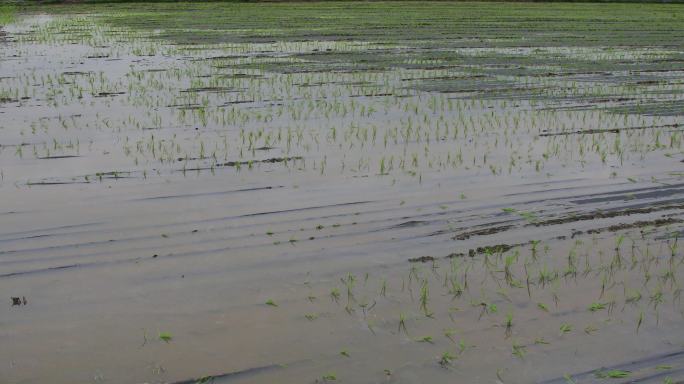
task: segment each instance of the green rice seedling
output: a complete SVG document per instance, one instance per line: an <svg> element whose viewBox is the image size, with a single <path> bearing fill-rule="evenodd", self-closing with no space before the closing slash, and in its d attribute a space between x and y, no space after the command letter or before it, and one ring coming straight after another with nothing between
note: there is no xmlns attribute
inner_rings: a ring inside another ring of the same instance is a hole
<svg viewBox="0 0 684 384"><path fill-rule="evenodd" d="M386 279L383 278L381 281L381 285L379 293L381 296L386 297L387 289L387 283Z"/></svg>
<svg viewBox="0 0 684 384"><path fill-rule="evenodd" d="M675 233L674 240L668 240L667 243L668 247L670 250L671 259L672 261L675 257L677 253L678 249L678 237Z"/></svg>
<svg viewBox="0 0 684 384"><path fill-rule="evenodd" d="M337 379L337 377L335 373L327 373L322 376L322 380L325 382L332 381L336 381Z"/></svg>
<svg viewBox="0 0 684 384"><path fill-rule="evenodd" d="M505 328L505 337L507 338L511 336L512 334L513 320L513 316L510 312L506 315L506 319L504 324Z"/></svg>
<svg viewBox="0 0 684 384"><path fill-rule="evenodd" d="M664 295L661 287L659 287L651 294L650 299L650 301L653 306L654 310L657 310L657 307L664 302Z"/></svg>
<svg viewBox="0 0 684 384"><path fill-rule="evenodd" d="M456 330L450 329L445 329L444 332L444 336L454 343L456 343L454 336L456 334Z"/></svg>
<svg viewBox="0 0 684 384"><path fill-rule="evenodd" d="M353 315L355 313L355 309L349 304L347 304L344 309L349 315Z"/></svg>
<svg viewBox="0 0 684 384"><path fill-rule="evenodd" d="M538 247L538 245L542 242L539 240L531 240L530 243L532 245L531 249L532 257L535 261L537 259Z"/></svg>
<svg viewBox="0 0 684 384"><path fill-rule="evenodd" d="M514 285L514 278L512 273L511 268L514 262L516 262L518 258L518 251L516 250L514 254L506 256L505 260L504 261L504 268L505 278L506 282L510 285Z"/></svg>
<svg viewBox="0 0 684 384"><path fill-rule="evenodd" d="M420 308L427 317L431 317L432 316L432 312L430 312L428 308L429 292L429 287L427 279L426 279L421 282L420 302Z"/></svg>
<svg viewBox="0 0 684 384"><path fill-rule="evenodd" d="M513 356L523 359L526 354L526 347L522 345L515 343L513 343L512 348L512 352Z"/></svg>
<svg viewBox="0 0 684 384"><path fill-rule="evenodd" d="M434 344L434 340L433 340L432 336L425 336L423 337L418 339L415 341L429 343L431 344Z"/></svg>
<svg viewBox="0 0 684 384"><path fill-rule="evenodd" d="M346 278L347 279L342 279L342 283L346 286L347 290L347 306L349 306L353 300L354 302L355 300L353 291L356 283L356 276L350 273L349 273Z"/></svg>
<svg viewBox="0 0 684 384"><path fill-rule="evenodd" d="M572 327L571 325L567 323L563 323L560 327L560 334L563 335L572 331Z"/></svg>
<svg viewBox="0 0 684 384"><path fill-rule="evenodd" d="M341 296L339 289L335 287L335 288L332 289L330 293L331 300L335 302L336 303L338 303Z"/></svg>
<svg viewBox="0 0 684 384"><path fill-rule="evenodd" d="M170 333L166 332L160 332L158 337L160 338L158 339L167 343L171 342L173 338L173 337Z"/></svg>
<svg viewBox="0 0 684 384"><path fill-rule="evenodd" d="M463 294L464 290L464 287L457 281L455 276L451 276L448 281L449 287L449 292L453 297L454 299L459 297Z"/></svg>
<svg viewBox="0 0 684 384"><path fill-rule="evenodd" d="M278 303L277 305L272 299L268 299L265 303L266 305L274 307L278 307Z"/></svg>
<svg viewBox="0 0 684 384"><path fill-rule="evenodd" d="M554 281L555 281L558 276L558 272L554 270L554 271L548 270L545 264L544 267L540 269L538 273L539 275L537 280L538 284L541 284L542 288L544 288L546 284L550 283Z"/></svg>
<svg viewBox="0 0 684 384"><path fill-rule="evenodd" d="M458 344L459 346L459 355L463 354L467 349L469 347L466 343L465 340L461 339Z"/></svg>
<svg viewBox="0 0 684 384"><path fill-rule="evenodd" d="M403 330L406 335L408 335L408 332L406 327L405 316L403 313L400 313L399 317L398 330L399 333Z"/></svg>
<svg viewBox="0 0 684 384"><path fill-rule="evenodd" d="M496 304L484 302L479 302L481 303L475 304L480 306L481 308L480 314L478 319L482 319L480 318L485 314L492 314L498 312L498 308Z"/></svg>
<svg viewBox="0 0 684 384"><path fill-rule="evenodd" d="M349 352L346 350L342 350L341 352L340 350L340 355L344 356L345 357L349 357L347 358L351 357Z"/></svg>
<svg viewBox="0 0 684 384"><path fill-rule="evenodd" d="M373 304L369 304L364 297L363 301L359 302L358 305L362 310L364 317L366 316L367 311L373 310L371 309L374 308L376 304L376 301L373 301Z"/></svg>
<svg viewBox="0 0 684 384"><path fill-rule="evenodd" d="M456 358L457 357L448 351L443 353L440 357L438 362L443 368L447 368L453 364L453 362Z"/></svg>
<svg viewBox="0 0 684 384"><path fill-rule="evenodd" d="M414 279L417 280L419 280L419 270L417 266L411 266L411 270L410 268L409 273L408 279L409 287Z"/></svg>
<svg viewBox="0 0 684 384"><path fill-rule="evenodd" d="M376 333L374 329L374 322L370 319L366 321L366 323L367 327L372 334L375 335Z"/></svg>

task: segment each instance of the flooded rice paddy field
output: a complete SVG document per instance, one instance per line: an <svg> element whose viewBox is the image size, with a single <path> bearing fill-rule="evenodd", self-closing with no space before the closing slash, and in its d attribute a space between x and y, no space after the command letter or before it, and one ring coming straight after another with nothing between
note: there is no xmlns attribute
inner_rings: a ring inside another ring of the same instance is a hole
<svg viewBox="0 0 684 384"><path fill-rule="evenodd" d="M684 379L684 332L681 300L684 222L684 7L678 5L439 3L332 3L292 4L153 4L28 8L0 36L0 383L309 383L320 382L377 383L674 383Z"/></svg>

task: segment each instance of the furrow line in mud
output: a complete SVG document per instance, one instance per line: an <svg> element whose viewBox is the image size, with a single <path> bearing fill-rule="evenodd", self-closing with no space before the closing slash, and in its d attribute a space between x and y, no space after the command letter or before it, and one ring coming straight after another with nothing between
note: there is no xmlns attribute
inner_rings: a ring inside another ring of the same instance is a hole
<svg viewBox="0 0 684 384"><path fill-rule="evenodd" d="M672 373L680 373L684 372L684 350L677 351L644 357L644 358L625 363L618 364L607 367L598 367L591 370L569 375L573 380L580 380L583 382L602 382L596 377L596 373L603 371L622 370L630 372L651 369L656 372L659 365L668 365L676 363L680 366ZM631 377L614 381L621 383L642 383L655 378L661 377L661 374L667 374L669 370L662 372L653 373L640 378ZM566 378L557 378L540 382L537 384L562 384L567 383Z"/></svg>
<svg viewBox="0 0 684 384"><path fill-rule="evenodd" d="M677 210L682 209L683 205L665 205L634 209L602 211L569 216L526 224L526 226L544 226L564 224L601 218L613 218L638 214L643 214L666 210ZM98 241L13 250L0 252L0 256L5 255L18 255L86 247L99 247L103 245L124 243L129 244L134 241L152 240L158 239L160 235L147 235ZM105 255L113 255L128 252L139 252L157 250L161 251L174 246L174 244L125 249L114 252L99 252L83 255L70 255L56 256L52 255L46 258L25 258L14 260L6 260L0 263L6 265L75 258L79 259ZM386 232L415 226L419 223L416 219L396 225L368 230L347 232L339 234L332 234L313 236L307 240L319 240L343 237L352 237L368 233ZM645 225L660 226L680 223L679 219L670 218L648 221L641 221L634 223L623 223L603 228L585 230L588 233L595 233L647 226ZM466 240L474 236L486 236L508 231L514 228L513 223L491 227L491 223L479 224L484 228L465 232L452 237L453 240ZM184 244L207 244L213 242L227 242L244 238L241 234L233 237L214 239L209 240L205 238ZM412 239L458 232L469 227L464 228L413 235ZM441 222L449 222L448 218L437 221L427 222L421 221L419 226L435 225ZM384 219L365 222L361 221L360 224L377 223L382 224L395 218ZM198 232L194 230L193 231L175 232L170 235L188 235ZM582 230L574 229L572 233L572 237L582 233ZM497 223L514 222L523 222L522 218L517 220L500 221ZM272 225L272 223L254 224L249 226L261 226ZM431 215L444 215L443 211ZM247 217L261 214L248 214ZM260 246L252 244L247 246Z"/></svg>

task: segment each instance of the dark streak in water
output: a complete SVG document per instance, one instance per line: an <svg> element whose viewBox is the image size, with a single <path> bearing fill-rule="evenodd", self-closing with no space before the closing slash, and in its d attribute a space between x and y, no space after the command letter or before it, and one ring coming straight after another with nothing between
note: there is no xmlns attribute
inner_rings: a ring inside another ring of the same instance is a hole
<svg viewBox="0 0 684 384"><path fill-rule="evenodd" d="M275 189L284 188L284 186L269 186L265 187L260 187L240 189L234 190L214 192L199 193L193 194L183 194L151 197L135 199L129 201L137 201L160 200L167 199L186 198L193 197L210 196L214 196L230 194L242 192L254 191L269 190Z"/></svg>
<svg viewBox="0 0 684 384"><path fill-rule="evenodd" d="M223 380L221 381L242 378L246 376L250 376L279 369L283 369L284 365L276 364L269 365L250 368L242 370L225 373L217 375L207 376L202 377L193 379L189 379L172 383L173 384L186 384L207 383L211 383L218 379Z"/></svg>
<svg viewBox="0 0 684 384"><path fill-rule="evenodd" d="M650 368L654 368L658 365L661 365L672 360L678 360L684 358L684 350L680 350L678 351L656 355L649 356L642 359L629 362L608 367L603 367L600 369L613 370L625 370L634 371L638 369ZM570 375L572 379L578 382L593 378L598 369L592 369L592 370ZM635 383L642 383L655 377L659 377L661 374L656 374L640 378L629 379L624 382ZM539 382L539 384L560 384L568 382L565 378L555 378L553 379ZM668 370L662 373L674 373Z"/></svg>

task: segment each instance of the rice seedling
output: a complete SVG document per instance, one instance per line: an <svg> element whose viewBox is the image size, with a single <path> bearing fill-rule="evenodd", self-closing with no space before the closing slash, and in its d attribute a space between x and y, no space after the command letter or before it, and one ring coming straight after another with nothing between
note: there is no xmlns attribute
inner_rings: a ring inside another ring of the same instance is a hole
<svg viewBox="0 0 684 384"><path fill-rule="evenodd" d="M526 354L526 346L515 343L513 343L512 348L512 352L513 356L518 357L516 358L524 359L524 358Z"/></svg>
<svg viewBox="0 0 684 384"><path fill-rule="evenodd" d="M166 332L160 332L158 336L159 340L163 341L167 343L171 342L173 340L173 336L170 333Z"/></svg>
<svg viewBox="0 0 684 384"><path fill-rule="evenodd" d="M416 341L421 342L432 344L434 344L434 341L432 337L430 336L426 336L416 339Z"/></svg>
<svg viewBox="0 0 684 384"><path fill-rule="evenodd" d="M440 357L438 362L440 366L444 367L442 368L447 368L453 364L453 362L456 358L457 357L448 351L443 353Z"/></svg>
<svg viewBox="0 0 684 384"><path fill-rule="evenodd" d="M456 330L450 329L445 329L443 333L445 337L446 337L451 341L454 343L457 343L455 338L454 335L456 334Z"/></svg>
<svg viewBox="0 0 684 384"><path fill-rule="evenodd" d="M332 300L336 303L338 303L341 296L339 289L335 287L335 288L332 289L330 293L331 300Z"/></svg>
<svg viewBox="0 0 684 384"><path fill-rule="evenodd" d="M381 285L379 293L381 296L385 297L387 292L387 283L386 279L383 278L381 281Z"/></svg>
<svg viewBox="0 0 684 384"><path fill-rule="evenodd" d="M428 281L424 279L421 283L420 300L420 308L423 312L425 316L430 317L432 316L432 312L428 309L429 291L429 288Z"/></svg>
<svg viewBox="0 0 684 384"><path fill-rule="evenodd" d="M269 299L265 302L265 305L274 307L278 307L278 303L277 305L274 301L275 300Z"/></svg>
<svg viewBox="0 0 684 384"><path fill-rule="evenodd" d="M506 319L504 324L505 328L505 337L507 338L511 336L512 334L513 321L513 317L512 313L508 312L506 316Z"/></svg>
<svg viewBox="0 0 684 384"><path fill-rule="evenodd" d="M560 334L563 335L572 331L572 327L570 324L564 323L560 325Z"/></svg>
<svg viewBox="0 0 684 384"><path fill-rule="evenodd" d="M402 313L400 313L399 318L398 329L398 333L400 333L403 329L403 331L407 336L408 334L408 332L406 326L406 319L404 314Z"/></svg>

